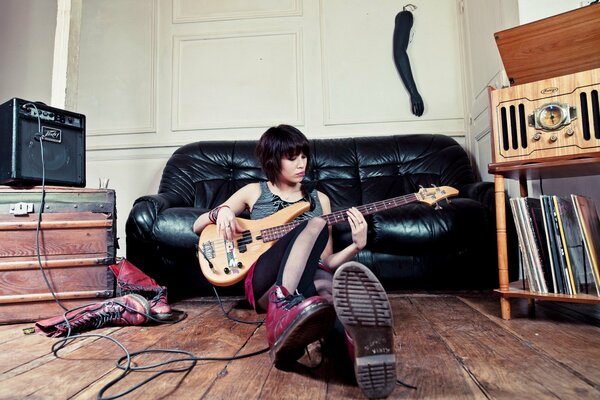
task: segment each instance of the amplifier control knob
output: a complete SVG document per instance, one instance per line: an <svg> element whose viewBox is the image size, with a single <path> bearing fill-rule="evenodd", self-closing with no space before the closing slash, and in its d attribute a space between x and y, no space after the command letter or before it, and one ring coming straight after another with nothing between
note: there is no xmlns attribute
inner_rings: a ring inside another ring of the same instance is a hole
<svg viewBox="0 0 600 400"><path fill-rule="evenodd" d="M550 143L553 143L557 141L558 137L556 135L552 135L549 139Z"/></svg>
<svg viewBox="0 0 600 400"><path fill-rule="evenodd" d="M574 131L572 127L568 127L570 128L567 128L565 132L567 136L573 136L574 132Z"/></svg>
<svg viewBox="0 0 600 400"><path fill-rule="evenodd" d="M535 141L539 141L541 138L541 134L538 132L536 132L533 137L532 139Z"/></svg>

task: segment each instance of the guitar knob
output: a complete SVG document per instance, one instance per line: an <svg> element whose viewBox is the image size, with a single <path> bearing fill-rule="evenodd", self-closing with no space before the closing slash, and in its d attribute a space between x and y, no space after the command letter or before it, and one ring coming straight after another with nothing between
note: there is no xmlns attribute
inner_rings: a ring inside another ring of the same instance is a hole
<svg viewBox="0 0 600 400"><path fill-rule="evenodd" d="M238 268L243 268L243 263L242 262L238 262L237 265Z"/></svg>
<svg viewBox="0 0 600 400"><path fill-rule="evenodd" d="M225 274L230 274L231 271L230 270L228 267L225 267L224 270Z"/></svg>

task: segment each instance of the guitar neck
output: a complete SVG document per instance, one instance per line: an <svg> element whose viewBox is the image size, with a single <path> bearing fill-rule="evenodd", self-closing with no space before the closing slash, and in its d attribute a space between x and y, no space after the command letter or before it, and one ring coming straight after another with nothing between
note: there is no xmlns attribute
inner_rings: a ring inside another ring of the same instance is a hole
<svg viewBox="0 0 600 400"><path fill-rule="evenodd" d="M369 215L378 212L399 207L403 205L418 201L416 193L406 195L355 207L364 215ZM294 221L289 223L275 227L261 230L261 236L263 241L266 242L279 239L304 221ZM326 220L328 225L332 225L343 222L347 222L348 218L347 209L320 216L320 217Z"/></svg>

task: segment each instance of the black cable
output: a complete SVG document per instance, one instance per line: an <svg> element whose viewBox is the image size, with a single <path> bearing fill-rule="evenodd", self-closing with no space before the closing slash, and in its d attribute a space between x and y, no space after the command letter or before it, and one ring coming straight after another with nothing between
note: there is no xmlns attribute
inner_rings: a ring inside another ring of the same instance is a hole
<svg viewBox="0 0 600 400"><path fill-rule="evenodd" d="M56 295L50 283L43 266L41 258L40 245L40 239L42 214L45 203L45 165L43 144L44 138L45 138L41 128L41 121L40 112L36 104L30 102L24 104L22 107L30 106L34 108L36 113L38 125L38 132L34 135L34 139L39 138L41 159L42 177L41 187L42 185L40 204L38 210L38 215L37 219L35 240L36 250L36 256L39 268L46 285L54 300L62 309L66 311L68 310L60 301Z"/></svg>
<svg viewBox="0 0 600 400"><path fill-rule="evenodd" d="M416 390L418 389L417 387L406 383L398 379L396 381L397 386L398 385L400 385L410 389Z"/></svg>
<svg viewBox="0 0 600 400"><path fill-rule="evenodd" d="M99 334L78 334L72 335L71 326L67 318L69 312L71 312L88 307L90 305L83 305L75 308L64 313L65 320L67 321L67 333L66 337L59 339L52 347L52 353L59 359L58 352L68 344L79 338L94 337L108 339L122 349L125 355L117 360L116 367L124 371L121 374L102 387L98 393L97 399L102 400L110 400L119 398L128 394L134 391L153 380L164 374L169 373L183 372L188 373L195 367L198 361L230 361L242 359L262 354L268 351L269 347L253 352L234 356L224 357L197 357L192 353L187 351L176 349L148 349L139 351L131 354L124 345L117 340L107 335ZM107 397L103 397L105 392L123 379L131 372L146 370L159 367L178 362L191 362L189 366L178 368L165 369L157 372L148 378L134 385L122 392ZM133 357L151 353L169 353L184 354L188 356L148 365L131 366ZM154 321L162 323L175 323L170 321L160 321L150 315L145 313L141 313L124 303L117 303L127 310L141 314ZM219 302L223 310L222 302L219 297ZM126 361L125 365L122 364Z"/></svg>
<svg viewBox="0 0 600 400"><path fill-rule="evenodd" d="M80 334L72 335L71 325L68 320L68 313L88 307L90 305L83 305L65 312L64 317L67 324L67 335L52 345L52 352L55 357L59 358L58 352L76 339L94 337L109 340L122 349L125 355L120 357L115 366L123 372L110 381L101 388L97 395L97 400L113 400L129 394L161 376L170 373L185 373L184 378L192 371L199 361L231 361L243 359L266 353L270 348L268 347L249 353L225 357L208 356L200 358L191 352L178 349L147 349L131 353L121 342L107 335L99 334ZM126 377L130 372L145 371L166 366L171 364L189 362L190 364L186 366L164 369L157 372L145 379L114 395L104 396L107 391ZM151 364L138 364L132 366L133 357L155 353L164 354L179 354L185 356ZM256 324L260 327L264 321L246 321L231 317L229 314L231 310L225 311L222 300L219 296L215 287L212 286L224 316L235 322L250 324ZM153 321L160 323L175 323L180 321L165 321L159 320L148 314L136 310L124 303L116 302L129 311L141 314ZM397 379L395 383L414 390L418 388Z"/></svg>
<svg viewBox="0 0 600 400"><path fill-rule="evenodd" d="M222 310L224 315L229 319L235 322L246 324L253 324L260 325L264 323L264 319L259 321L251 321L241 320L230 316L229 314L233 307L229 311L225 311L223 304L218 294L215 286L213 286L213 290L218 301L221 309Z"/></svg>
<svg viewBox="0 0 600 400"><path fill-rule="evenodd" d="M96 302L69 309L60 302L47 276L41 258L40 241L42 214L45 204L45 164L43 143L45 139L44 133L42 132L40 112L36 104L30 102L25 104L21 107L32 107L36 113L38 125L38 131L34 136L34 140L38 139L40 143L41 165L42 170L41 195L40 204L38 210L35 239L36 255L39 268L46 285L55 302L65 311L63 315L67 329L66 336L53 344L52 349L53 354L58 358L58 352L72 342L79 338L94 337L108 339L122 349L125 354L117 362L117 368L124 370L120 375L101 388L97 396L98 399L106 400L118 398L128 394L163 374L181 372L189 373L198 361L230 361L250 357L264 353L270 349L268 347L255 352L229 357L196 357L193 353L176 349L149 349L133 353L133 356L156 352L185 354L188 356L152 365L137 367L131 367L131 361L132 355L123 344L108 335L98 334L73 334L69 317L73 318L78 310L85 309ZM160 371L123 392L107 397L103 397L104 393L115 384L123 379L129 372L159 367L176 362L192 362L189 366L180 368L170 369ZM235 322L260 325L265 321L244 321L231 317L225 310L222 301L214 288L220 307L226 317ZM149 314L141 313L150 320L159 323L178 323L182 318L170 321L160 320ZM116 302L131 312L139 312L124 303ZM123 360L128 360L124 366Z"/></svg>

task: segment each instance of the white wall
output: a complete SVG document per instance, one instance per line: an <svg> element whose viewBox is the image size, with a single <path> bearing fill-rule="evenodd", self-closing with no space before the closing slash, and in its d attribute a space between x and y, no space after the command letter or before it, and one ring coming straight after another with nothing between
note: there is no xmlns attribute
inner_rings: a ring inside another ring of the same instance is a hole
<svg viewBox="0 0 600 400"><path fill-rule="evenodd" d="M425 113L421 118L411 114L409 98L393 62L392 43L395 17L404 4L391 0L366 1L358 0L230 0L225 2L213 0L84 0L82 6L79 63L77 78L76 109L87 116L87 175L89 186L95 186L100 178L110 178L109 186L117 191L119 237L125 238L124 224L133 200L142 195L156 192L162 168L170 154L180 145L199 140L236 139L255 139L270 126L285 122L297 126L311 138L420 133L438 133L451 135L464 144L464 120L462 70L457 0L415 1L413 35L408 51L417 86L425 102Z"/></svg>
<svg viewBox="0 0 600 400"><path fill-rule="evenodd" d="M569 11L590 3L590 1L574 0L518 0L518 7L520 24L524 24L535 21Z"/></svg>
<svg viewBox="0 0 600 400"><path fill-rule="evenodd" d="M497 88L509 85L503 70L502 61L498 52L494 38L495 32L513 27L519 24L517 5L517 0L464 0L464 11L461 16L461 24L463 28L465 67L465 79L466 93L465 100L467 112L467 138L468 146L473 154L473 163L481 179L485 181L492 181L493 177L487 172L487 167L491 161L491 135L488 86Z"/></svg>
<svg viewBox="0 0 600 400"><path fill-rule="evenodd" d="M97 187L99 178L111 179L108 186L117 190L118 235L124 248L124 224L133 201L140 195L156 192L163 165L177 146L196 140L253 139L274 123L294 123L310 137L340 137L430 132L452 135L473 153L476 165L486 181L490 150L486 95L483 89L489 84L503 85L502 69L491 33L537 17L549 3L545 0L461 0L415 1L413 36L408 51L419 90L425 101L425 114L419 118L410 114L409 98L394 67L391 48L394 18L404 4L389 0L366 1L352 0L227 0L83 0L79 43L71 48L80 49L78 67L68 78L76 110L88 115L87 187ZM49 0L1 0L0 5L0 73L0 102L16 96L50 103L57 3ZM587 182L573 186L573 180L557 183L559 189L584 193L596 186ZM562 6L568 2L554 1L552 7Z"/></svg>
<svg viewBox="0 0 600 400"><path fill-rule="evenodd" d="M56 1L40 0L1 0L0 5L0 104L14 97L35 101L41 101L50 105L51 95L52 70L57 7Z"/></svg>

